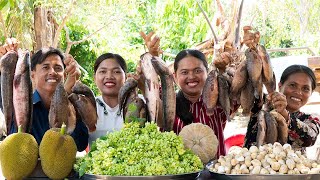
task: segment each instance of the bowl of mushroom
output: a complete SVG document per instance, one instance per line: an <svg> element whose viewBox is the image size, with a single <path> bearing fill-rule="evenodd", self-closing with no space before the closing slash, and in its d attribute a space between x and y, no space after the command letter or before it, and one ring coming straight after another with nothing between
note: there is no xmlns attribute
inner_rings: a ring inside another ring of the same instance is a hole
<svg viewBox="0 0 320 180"><path fill-rule="evenodd" d="M292 180L299 179L320 179L320 164L314 160L309 159L300 151L296 151L292 149L291 145L287 144L282 145L277 142L273 144L266 144L260 147L252 146L248 149L239 147L232 147L229 151L228 155L219 157L219 159L209 162L206 167L214 178L219 179L244 179L248 180L265 179L273 179L271 180L279 179L283 180L288 179Z"/></svg>

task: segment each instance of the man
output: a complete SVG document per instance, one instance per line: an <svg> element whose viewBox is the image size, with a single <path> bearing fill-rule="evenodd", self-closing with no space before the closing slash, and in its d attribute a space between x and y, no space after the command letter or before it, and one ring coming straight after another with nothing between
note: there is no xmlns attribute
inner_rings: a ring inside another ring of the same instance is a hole
<svg viewBox="0 0 320 180"><path fill-rule="evenodd" d="M33 96L33 117L32 128L31 132L34 136L39 144L44 134L49 128L49 122L48 118L51 101L51 99L55 91L56 87L60 81L64 81L66 76L68 76L64 85L66 91L70 93L73 86L80 76L80 71L77 63L73 57L69 55L65 58L59 49L51 48L43 48L34 54L31 59L31 77L34 84L33 86L35 90ZM87 128L81 120L77 120L76 127L74 131L71 135L74 139L77 145L78 151L84 151L88 144L88 137L89 137Z"/></svg>
<svg viewBox="0 0 320 180"><path fill-rule="evenodd" d="M39 145L45 132L49 129L49 121L48 117L51 103L51 99L59 82L65 82L64 85L65 89L69 94L71 91L71 89L80 76L79 66L75 60L71 55L63 56L62 52L58 49L50 47L51 48L43 48L39 50L32 56L31 61L31 77L33 84L34 89L33 98L33 117L32 124L31 133L35 138ZM71 135L74 139L77 146L78 151L84 151L88 144L88 137L89 137L87 128L81 120L77 120L75 129ZM6 44L0 48L0 53L5 55L4 51L15 50L17 49L17 40L7 40ZM13 122L10 132L11 133L17 132Z"/></svg>

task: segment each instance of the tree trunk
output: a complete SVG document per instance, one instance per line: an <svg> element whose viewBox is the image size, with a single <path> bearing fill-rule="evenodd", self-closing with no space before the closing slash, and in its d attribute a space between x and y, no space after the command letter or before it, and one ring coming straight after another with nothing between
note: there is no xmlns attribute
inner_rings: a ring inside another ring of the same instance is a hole
<svg viewBox="0 0 320 180"><path fill-rule="evenodd" d="M36 7L34 11L34 21L35 39L35 43L34 50L36 51L44 47L47 47L52 46L53 41L54 37L55 30L54 25L52 21L48 21L48 10L44 7Z"/></svg>

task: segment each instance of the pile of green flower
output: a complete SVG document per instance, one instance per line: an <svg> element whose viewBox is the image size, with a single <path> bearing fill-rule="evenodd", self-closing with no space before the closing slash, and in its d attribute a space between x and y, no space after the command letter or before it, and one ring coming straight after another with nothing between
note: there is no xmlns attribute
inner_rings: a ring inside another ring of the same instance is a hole
<svg viewBox="0 0 320 180"><path fill-rule="evenodd" d="M127 123L122 130L111 133L96 140L88 154L82 158L78 159L75 165L75 169L79 171L80 177L84 174L106 175L115 176L146 176L190 173L200 171L203 167L201 160L190 150L185 150L182 139L173 132L160 132L155 123L146 123L145 127L140 128L138 123Z"/></svg>

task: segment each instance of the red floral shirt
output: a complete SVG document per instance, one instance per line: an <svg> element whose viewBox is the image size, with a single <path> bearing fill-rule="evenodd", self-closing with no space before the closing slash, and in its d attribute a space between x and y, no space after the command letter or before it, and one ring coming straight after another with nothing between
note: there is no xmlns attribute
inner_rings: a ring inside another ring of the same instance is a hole
<svg viewBox="0 0 320 180"><path fill-rule="evenodd" d="M216 135L219 142L218 149L216 157L218 157L221 155L225 155L226 153L224 142L224 136L223 131L225 127L227 119L227 117L223 109L219 106L216 107L213 115L209 116L206 114L206 110L205 105L203 101L201 96L198 101L194 103L190 103L190 110L193 114L194 120L193 118L193 123L201 123L207 125L214 130L215 134ZM173 127L174 132L177 134L180 132L185 125L181 119L177 116L176 115L175 121Z"/></svg>

